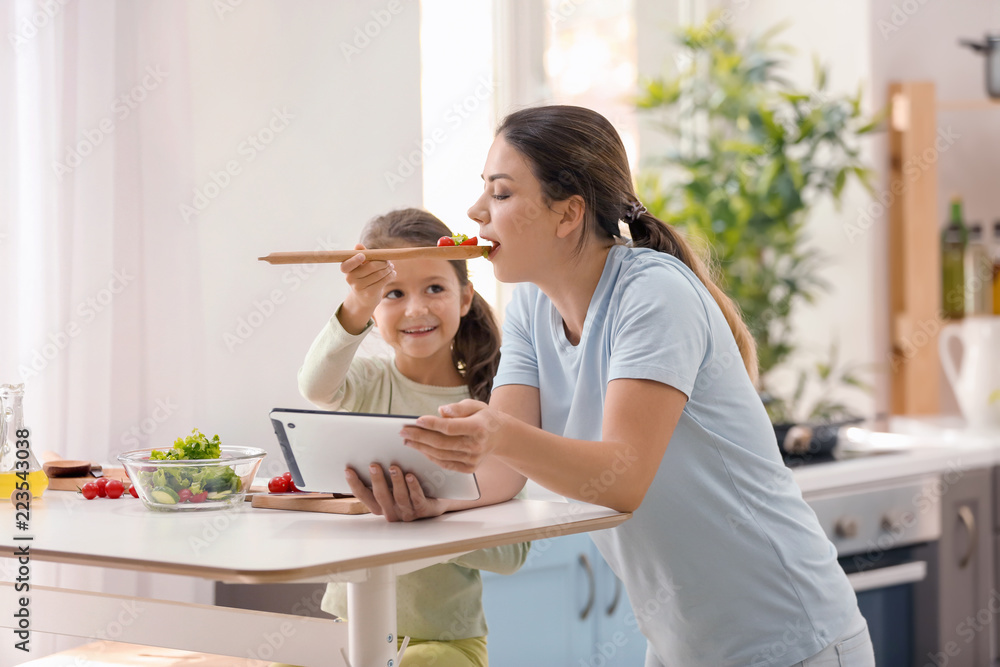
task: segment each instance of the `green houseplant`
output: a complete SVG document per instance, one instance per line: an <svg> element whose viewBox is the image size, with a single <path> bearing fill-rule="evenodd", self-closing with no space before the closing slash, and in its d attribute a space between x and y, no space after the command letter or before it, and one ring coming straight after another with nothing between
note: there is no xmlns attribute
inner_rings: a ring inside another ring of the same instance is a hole
<svg viewBox="0 0 1000 667"><path fill-rule="evenodd" d="M835 345L829 356L798 372L798 381L791 393L781 396L773 386L774 371L786 363L797 348L790 317L798 306L815 301L828 286L817 273L826 258L809 244L804 226L810 209L826 196L839 204L844 188L853 179L870 189L871 172L859 156L858 138L876 128L879 119L863 117L860 91L853 97L826 93L826 69L814 61L815 89L800 91L782 76L792 50L773 41L782 25L755 37L740 38L717 13L703 24L682 29L678 36L687 53L678 59L678 74L644 81L636 104L671 140L673 149L651 161L638 175L638 195L654 215L680 229L712 255L722 288L738 303L757 343L760 363L759 388L773 422L807 419L829 421L850 416L846 407L829 388L866 388L853 367L839 363ZM801 404L808 382L823 384L822 398L810 407Z"/></svg>

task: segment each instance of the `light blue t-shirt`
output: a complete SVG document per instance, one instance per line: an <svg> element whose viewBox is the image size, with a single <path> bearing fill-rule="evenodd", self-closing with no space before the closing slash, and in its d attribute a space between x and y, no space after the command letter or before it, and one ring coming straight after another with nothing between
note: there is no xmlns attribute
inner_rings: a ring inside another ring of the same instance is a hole
<svg viewBox="0 0 1000 667"><path fill-rule="evenodd" d="M844 631L857 608L856 597L836 559L836 552L781 459L771 423L746 372L730 328L710 293L689 268L667 253L618 245L612 247L589 307L579 344L573 347L565 337L562 320L551 301L534 284L519 285L506 312L500 368L493 385L521 384L540 388L542 429L571 438L600 441L607 382L619 378L650 379L682 391L689 398L652 484L632 519L613 529L590 533L606 560L626 586L637 626L648 639L650 653L664 665L787 667L818 653ZM609 470L595 483L614 484L618 475Z"/></svg>

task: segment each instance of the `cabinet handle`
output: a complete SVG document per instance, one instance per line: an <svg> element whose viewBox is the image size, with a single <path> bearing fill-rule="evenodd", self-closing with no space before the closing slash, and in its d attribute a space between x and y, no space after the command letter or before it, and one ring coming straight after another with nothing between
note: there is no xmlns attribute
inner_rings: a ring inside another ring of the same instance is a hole
<svg viewBox="0 0 1000 667"><path fill-rule="evenodd" d="M614 595L610 604L605 611L606 615L610 617L613 615L619 603L621 594L622 586L620 579L616 576L614 577L615 583Z"/></svg>
<svg viewBox="0 0 1000 667"><path fill-rule="evenodd" d="M964 505L958 509L958 515L965 527L969 537L969 545L966 553L959 562L959 568L964 569L968 566L977 548L978 536L976 529L975 515L968 506Z"/></svg>
<svg viewBox="0 0 1000 667"><path fill-rule="evenodd" d="M589 587L588 599L586 604L580 615L580 620L586 620L591 612L595 601L596 591L594 572L589 559L586 554L581 553L579 556L579 562L584 569L587 575Z"/></svg>

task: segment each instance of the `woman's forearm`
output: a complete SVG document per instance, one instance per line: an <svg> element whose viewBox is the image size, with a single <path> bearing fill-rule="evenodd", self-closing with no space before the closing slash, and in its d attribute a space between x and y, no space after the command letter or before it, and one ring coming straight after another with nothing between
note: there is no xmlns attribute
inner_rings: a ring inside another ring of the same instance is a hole
<svg viewBox="0 0 1000 667"><path fill-rule="evenodd" d="M605 506L620 511L632 511L639 506L652 479L642 453L634 446L621 442L598 442L572 439L552 434L508 416L498 434L498 442L493 455L516 471L552 491L568 498Z"/></svg>

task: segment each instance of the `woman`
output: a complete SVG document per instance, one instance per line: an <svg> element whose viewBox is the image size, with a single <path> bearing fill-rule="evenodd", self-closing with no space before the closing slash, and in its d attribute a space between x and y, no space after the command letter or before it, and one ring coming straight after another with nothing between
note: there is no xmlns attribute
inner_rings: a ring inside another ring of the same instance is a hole
<svg viewBox="0 0 1000 667"><path fill-rule="evenodd" d="M754 388L756 354L753 342L733 303L721 292L680 234L648 213L635 196L623 144L611 124L596 112L576 107L555 106L519 110L503 120L485 163L483 194L468 212L480 225L480 236L494 244L489 256L499 281L521 283L506 314L500 364L489 405L469 400L439 409L440 416L425 416L403 431L407 443L447 469L478 472L481 486L507 494L525 477L569 498L634 513L622 526L592 535L606 560L625 585L639 625L648 641L647 665L874 665L866 623L833 548L782 462L771 425ZM403 507L414 516L432 516L454 508L449 502L423 498L418 489L392 498L382 481L370 492L356 484L355 492L371 506ZM632 243L620 238L619 221L627 223Z"/></svg>

